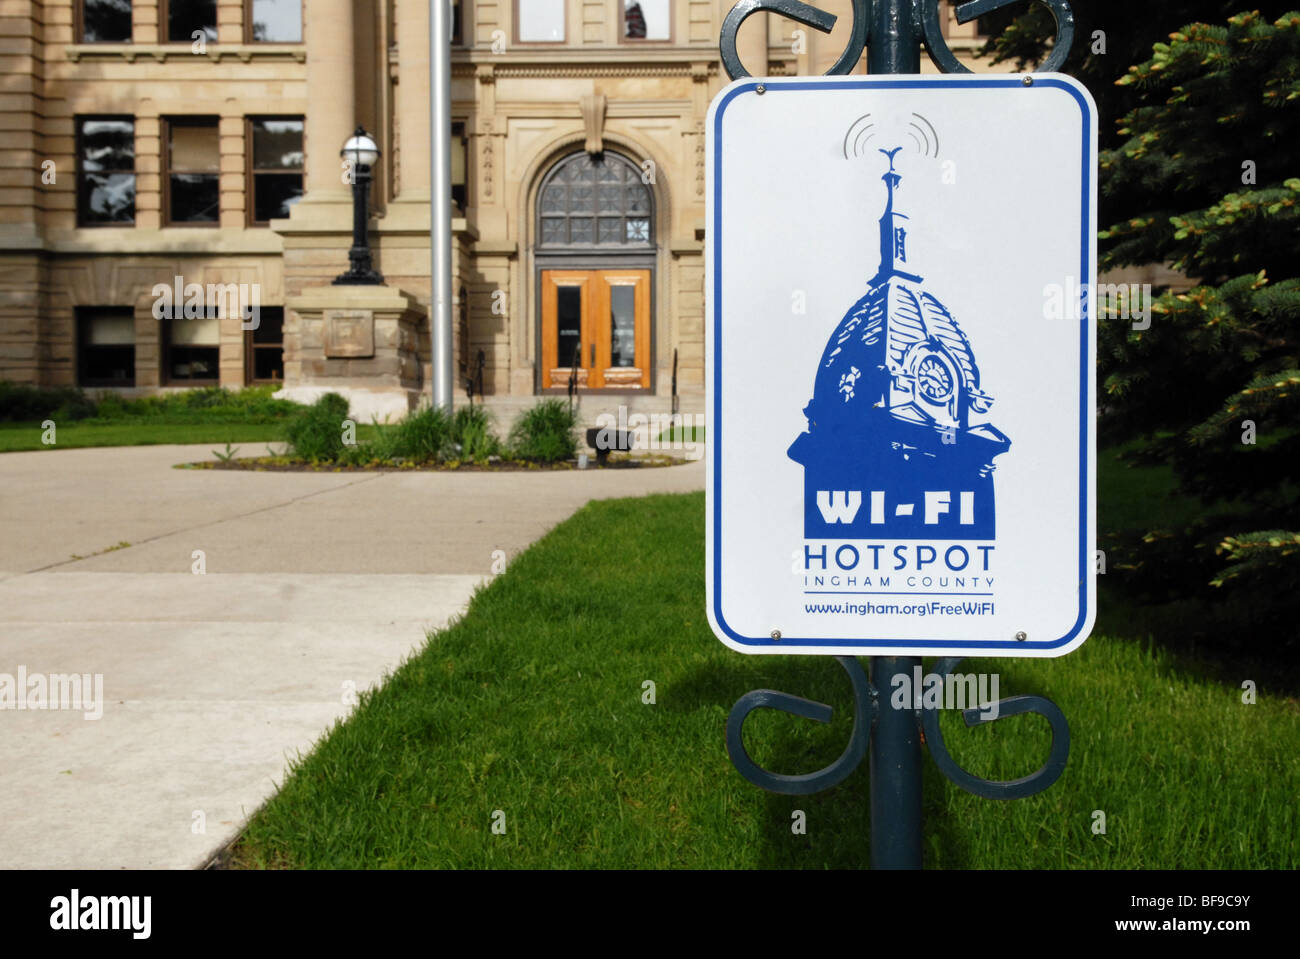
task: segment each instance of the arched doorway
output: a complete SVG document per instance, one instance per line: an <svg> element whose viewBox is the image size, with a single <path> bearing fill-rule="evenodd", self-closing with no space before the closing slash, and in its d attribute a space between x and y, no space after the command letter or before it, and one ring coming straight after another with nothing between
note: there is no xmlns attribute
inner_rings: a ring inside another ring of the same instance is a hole
<svg viewBox="0 0 1300 959"><path fill-rule="evenodd" d="M538 273L541 374L539 386L542 391L566 389L572 376L583 390L637 391L650 389L652 312L655 257L653 195L638 166L627 157L608 151L601 154L573 153L557 161L543 179L537 195L536 260Z"/></svg>

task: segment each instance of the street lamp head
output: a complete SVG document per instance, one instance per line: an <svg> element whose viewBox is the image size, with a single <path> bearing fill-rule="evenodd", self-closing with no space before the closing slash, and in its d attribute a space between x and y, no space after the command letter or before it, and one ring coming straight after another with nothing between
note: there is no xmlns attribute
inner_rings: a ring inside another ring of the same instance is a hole
<svg viewBox="0 0 1300 959"><path fill-rule="evenodd" d="M374 139L368 135L362 126L358 125L354 135L347 140L341 151L341 156L356 168L371 167L376 163L381 153Z"/></svg>

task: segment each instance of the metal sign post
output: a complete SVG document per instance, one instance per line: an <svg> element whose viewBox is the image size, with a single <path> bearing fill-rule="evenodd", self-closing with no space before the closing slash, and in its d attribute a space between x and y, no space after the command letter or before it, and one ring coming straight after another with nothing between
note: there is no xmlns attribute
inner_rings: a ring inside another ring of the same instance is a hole
<svg viewBox="0 0 1300 959"><path fill-rule="evenodd" d="M450 76L451 0L429 0L431 141L430 146L431 178L431 284L430 309L431 357L431 405L450 412L453 404L452 301L451 89Z"/></svg>
<svg viewBox="0 0 1300 959"><path fill-rule="evenodd" d="M881 167L886 195L880 220L880 266L863 297L838 328L843 355L833 336L818 368L817 394L804 410L808 431L797 438L787 456L805 469L803 545L821 543L839 560L841 549L856 563L868 535L904 544L926 535L939 544L936 559L948 543L993 542L993 458L1007 451L1012 441L989 422L976 422L968 414L987 410L994 400L982 388L970 342L944 305L920 289L919 267L908 260L914 226L895 204L895 194L906 177L902 145L868 123L852 126L844 136L844 151ZM1024 712L1038 712L1050 721L1053 736L1049 759L1037 772L1016 781L996 782L975 777L957 765L946 750L932 698L917 698L913 709L890 704L891 692L920 676L922 651L943 656L931 676L950 677L963 655L1060 655L1080 644L1091 627L1092 489L1090 485L1093 389L1086 291L1082 298L1083 322L1072 327L1078 354L1071 373L1078 381L1078 480L1055 487L1074 497L1073 538L1046 567L1064 573L1079 594L1078 618L1071 629L1031 650L1022 629L993 641L961 643L962 616L938 639L899 619L869 621L889 631L872 643L854 638L849 625L818 634L805 628L760 630L753 623L727 622L722 594L729 590L731 611L752 610L776 592L769 580L742 584L743 576L724 577L718 557L725 541L732 557L753 555L746 535L725 534L720 511L725 492L718 475L725 469L749 482L762 472L758 460L723 464L721 421L747 401L731 395L728 407L717 392L724 365L720 355L722 246L711 217L710 310L711 351L709 366L714 457L710 459L709 612L714 631L731 647L747 652L832 653L848 674L854 695L854 727L845 753L824 769L804 775L782 775L758 767L745 750L742 734L745 718L756 708L773 708L826 723L832 710L824 704L772 690L754 690L737 701L727 720L727 748L734 765L751 783L780 794L805 795L838 785L870 754L871 863L874 868L920 868L922 863L920 751L925 743L942 772L958 786L985 798L1015 799L1044 790L1062 775L1068 754L1070 730L1058 706L1039 696L1017 696L1000 700L992 711L975 705L963 711L969 726ZM949 50L942 35L938 0L853 0L853 27L849 44L829 74L851 74L865 47L870 75L919 74L921 41L943 73L970 73ZM783 77L731 86L718 97L710 114L710 200L719 212L726 201L721 185L722 111L744 94L768 95L764 104L823 91L834 98L854 88L926 90L921 81L832 82ZM1072 215L1082 228L1062 242L1082 247L1084 261L1072 260L1085 290L1095 270L1091 233L1095 228L1095 114L1085 90L1064 78L1043 78L1042 94L1074 96L1084 117L1081 133L1076 115L1069 137L1083 142L1081 166L1078 149L1066 159L1081 171L1082 205L1076 200ZM747 16L767 10L828 33L837 18L797 0L741 0L724 19L720 43L723 65L734 81L750 76L737 54L736 33ZM1042 71L1055 71L1064 62L1074 37L1073 17L1067 0L1038 0L1050 9L1057 23L1056 41ZM942 81L947 87L969 92L982 85L990 97L1010 94L1021 81L1004 77L991 81ZM914 112L924 123L907 132L922 153L937 155L939 135L926 117ZM888 327L900 297L913 304L911 343ZM963 23L1008 4L1012 0L974 0L956 7L958 20ZM963 569L980 547L948 546L949 569ZM728 316L752 317L769 290L738 306L734 296ZM773 419L746 413L743 447L753 448L753 423L771 424ZM854 654L854 646L874 651L869 680ZM945 491L933 478L960 474L972 478ZM878 439L885 423L904 433L890 445ZM865 472L874 483L853 492L842 488ZM1033 450L1031 432L1018 420L1017 442ZM729 342L741 349L740 339L762 339L746 326L742 337L732 330ZM756 350L731 369L751 370L760 353ZM731 233L750 236L763 232L748 222ZM860 437L862 452L846 452L846 437ZM756 108L740 106L732 114L748 118ZM1032 123L1041 97L1021 121ZM1040 605L1063 605L1055 592ZM941 409L952 413L952 426L943 425ZM923 434L941 436L931 448ZM802 115L793 105L781 117ZM893 405L902 390L910 402ZM962 450L950 456L940 443ZM874 597L923 594L871 593ZM783 162L767 153L764 163Z"/></svg>

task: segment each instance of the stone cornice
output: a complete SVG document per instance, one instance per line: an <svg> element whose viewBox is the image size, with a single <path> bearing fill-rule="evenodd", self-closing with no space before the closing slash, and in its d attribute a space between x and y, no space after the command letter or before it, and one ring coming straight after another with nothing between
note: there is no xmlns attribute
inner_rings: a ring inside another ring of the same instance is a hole
<svg viewBox="0 0 1300 959"><path fill-rule="evenodd" d="M112 60L119 59L131 63L141 60L151 60L158 63L181 60L208 60L214 63L225 61L239 61L245 63L255 60L286 61L305 63L308 51L304 44L225 44L210 42L202 55L192 52L190 45L185 43L159 45L147 44L77 44L64 46L65 57L71 62Z"/></svg>
<svg viewBox="0 0 1300 959"><path fill-rule="evenodd" d="M686 48L651 52L642 50L600 49L584 50L577 54L573 51L531 51L497 55L486 52L469 51L453 53L452 73L455 77L474 78L488 84L495 80L515 78L564 78L682 76L718 75L719 65L716 50Z"/></svg>
<svg viewBox="0 0 1300 959"><path fill-rule="evenodd" d="M628 101L612 101L607 110L607 119L678 117L692 112L692 101L688 98ZM581 117L581 112L577 104L515 100L498 100L498 110L509 113L511 119L530 118ZM490 135L505 136L505 131L497 130ZM467 102L466 107L473 107L472 102Z"/></svg>

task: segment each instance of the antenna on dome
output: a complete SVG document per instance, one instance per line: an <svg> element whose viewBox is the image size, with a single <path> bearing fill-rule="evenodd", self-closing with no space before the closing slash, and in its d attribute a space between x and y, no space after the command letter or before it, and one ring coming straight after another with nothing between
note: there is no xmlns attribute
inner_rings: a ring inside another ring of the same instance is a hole
<svg viewBox="0 0 1300 959"><path fill-rule="evenodd" d="M901 183L901 176L894 168L894 161L897 154L903 150L902 145L889 150L880 148L879 152L889 159L889 169L882 177L887 189L887 202L880 220L880 263L878 273L869 281L871 286L875 287L895 276L920 283L921 277L902 269L901 264L906 264L906 229L896 221L909 219L906 215L894 211L895 192Z"/></svg>

